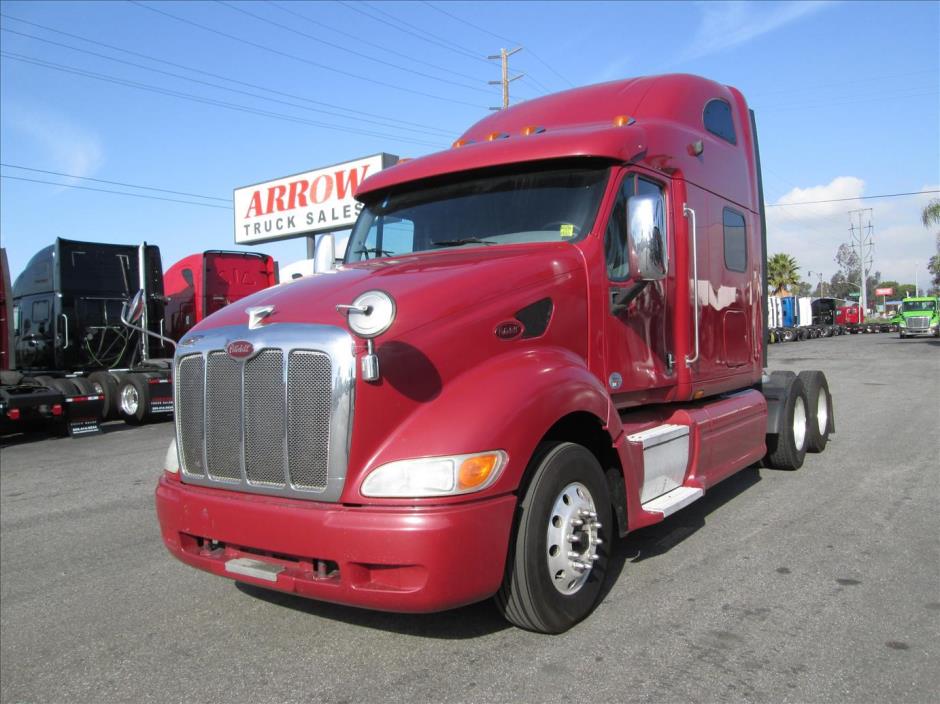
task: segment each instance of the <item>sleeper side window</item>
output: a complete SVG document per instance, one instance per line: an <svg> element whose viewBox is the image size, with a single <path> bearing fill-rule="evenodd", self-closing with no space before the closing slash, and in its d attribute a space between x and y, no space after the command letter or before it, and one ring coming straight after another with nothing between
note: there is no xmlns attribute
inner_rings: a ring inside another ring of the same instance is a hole
<svg viewBox="0 0 940 704"><path fill-rule="evenodd" d="M728 208L724 208L723 217L724 262L726 268L732 271L742 272L746 271L747 263L747 244L745 220L743 215Z"/></svg>
<svg viewBox="0 0 940 704"><path fill-rule="evenodd" d="M719 99L713 99L706 104L703 117L705 129L716 135L722 139L732 144L736 144L736 137L731 110L731 106L726 101Z"/></svg>

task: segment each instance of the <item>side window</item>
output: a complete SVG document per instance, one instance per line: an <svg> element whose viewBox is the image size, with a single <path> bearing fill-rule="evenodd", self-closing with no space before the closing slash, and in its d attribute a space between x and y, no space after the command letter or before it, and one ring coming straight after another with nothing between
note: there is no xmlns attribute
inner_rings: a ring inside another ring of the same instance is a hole
<svg viewBox="0 0 940 704"><path fill-rule="evenodd" d="M33 302L32 309L32 320L37 324L43 324L48 322L49 316L49 304L48 300L38 300Z"/></svg>
<svg viewBox="0 0 940 704"><path fill-rule="evenodd" d="M746 271L747 265L747 244L745 220L743 215L726 207L723 211L723 225L724 257L725 267L730 270L740 272Z"/></svg>
<svg viewBox="0 0 940 704"><path fill-rule="evenodd" d="M713 99L706 104L704 111L704 125L707 130L728 142L732 144L736 144L736 138L731 110L731 106L725 101L720 99Z"/></svg>
<svg viewBox="0 0 940 704"><path fill-rule="evenodd" d="M629 174L624 180L609 220L605 237L605 251L609 281L624 281L630 279L628 231L627 227L629 199L635 195L642 196L653 196L657 198L656 217L660 231L666 234L665 201L663 188L655 182ZM668 262L668 253L664 253L664 260Z"/></svg>
<svg viewBox="0 0 940 704"><path fill-rule="evenodd" d="M632 175L625 177L608 222L605 237L605 250L608 278L612 281L626 281L630 275L627 229L627 199L634 193L636 177Z"/></svg>

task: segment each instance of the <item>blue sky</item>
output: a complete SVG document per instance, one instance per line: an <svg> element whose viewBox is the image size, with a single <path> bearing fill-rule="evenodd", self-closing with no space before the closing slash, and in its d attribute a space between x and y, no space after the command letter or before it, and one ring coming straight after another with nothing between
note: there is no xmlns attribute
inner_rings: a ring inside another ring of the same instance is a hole
<svg viewBox="0 0 940 704"><path fill-rule="evenodd" d="M511 85L513 102L578 85L661 72L692 72L741 88L757 113L768 205L770 250L793 253L804 272L835 273L834 250L849 237L849 209L873 208L875 267L887 279L926 282L926 262L935 251L934 236L919 223L924 196L799 206L800 202L940 188L940 4L933 2L792 3L354 2L26 2L0 1L0 160L5 164L0 182L0 233L15 277L35 251L60 236L83 240L158 243L166 267L186 254L211 248L234 248L230 203L232 188L380 152L414 157L443 148L498 101L498 64L484 57L520 45L525 49L511 58L511 71L527 75ZM306 256L303 240L259 246L285 264ZM202 205L133 197L15 179L19 178L158 196ZM180 192L150 191L14 168L22 167Z"/></svg>

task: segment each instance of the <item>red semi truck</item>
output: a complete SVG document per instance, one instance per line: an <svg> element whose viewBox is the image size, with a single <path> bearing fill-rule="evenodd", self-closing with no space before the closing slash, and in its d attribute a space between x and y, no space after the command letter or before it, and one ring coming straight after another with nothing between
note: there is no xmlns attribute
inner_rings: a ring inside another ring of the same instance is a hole
<svg viewBox="0 0 940 704"><path fill-rule="evenodd" d="M192 326L223 307L277 283L275 263L269 255L252 252L210 250L187 256L169 268L164 275L164 291L168 300L165 310L165 329L168 336L178 341Z"/></svg>
<svg viewBox="0 0 940 704"><path fill-rule="evenodd" d="M364 204L341 267L333 269L330 235L321 236L317 250L318 274L260 292L207 318L183 338L175 356L176 437L168 452L155 497L163 541L172 554L193 567L257 585L331 602L401 612L434 612L493 597L508 621L535 632L562 632L591 612L600 597L612 545L620 535L662 521L732 474L761 460L774 467L798 469L807 451L822 451L834 427L831 396L821 372L765 372L765 227L755 122L740 91L699 77L669 75L600 84L535 99L489 116L468 129L452 149L398 164L366 179L356 196Z"/></svg>

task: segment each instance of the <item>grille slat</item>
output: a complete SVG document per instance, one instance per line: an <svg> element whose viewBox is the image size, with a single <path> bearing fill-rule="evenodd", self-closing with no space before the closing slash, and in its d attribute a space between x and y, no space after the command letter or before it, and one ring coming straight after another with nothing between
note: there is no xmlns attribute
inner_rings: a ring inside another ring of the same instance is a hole
<svg viewBox="0 0 940 704"><path fill-rule="evenodd" d="M225 481L241 481L241 363L222 352L213 352L208 357L206 380L206 450L209 476Z"/></svg>
<svg viewBox="0 0 940 704"><path fill-rule="evenodd" d="M355 360L346 334L323 328L302 335L292 326L285 326L277 332L265 331L264 342L248 360L233 358L222 349L231 339L231 333L210 337L178 359L176 367L177 433L184 481L210 486L331 501L338 501L345 479ZM302 336L322 341L324 348L308 349L296 343Z"/></svg>
<svg viewBox="0 0 940 704"><path fill-rule="evenodd" d="M307 489L322 489L326 487L330 440L328 429L332 403L332 377L329 356L311 351L293 351L289 358L288 389L288 405L291 421L288 431L288 455L291 480L295 486Z"/></svg>
<svg viewBox="0 0 940 704"><path fill-rule="evenodd" d="M928 329L930 318L925 316L920 316L916 317L908 317L906 321L908 329Z"/></svg>
<svg viewBox="0 0 940 704"><path fill-rule="evenodd" d="M204 373L204 363L202 355L190 355L180 360L175 382L177 403L174 415L178 423L180 439L180 453L184 470L188 474L196 476L205 476L203 449L204 397L203 393Z"/></svg>
<svg viewBox="0 0 940 704"><path fill-rule="evenodd" d="M245 417L245 459L247 480L252 483L280 486L285 485L284 460L285 397L284 388L283 352L279 350L267 349L245 363Z"/></svg>

